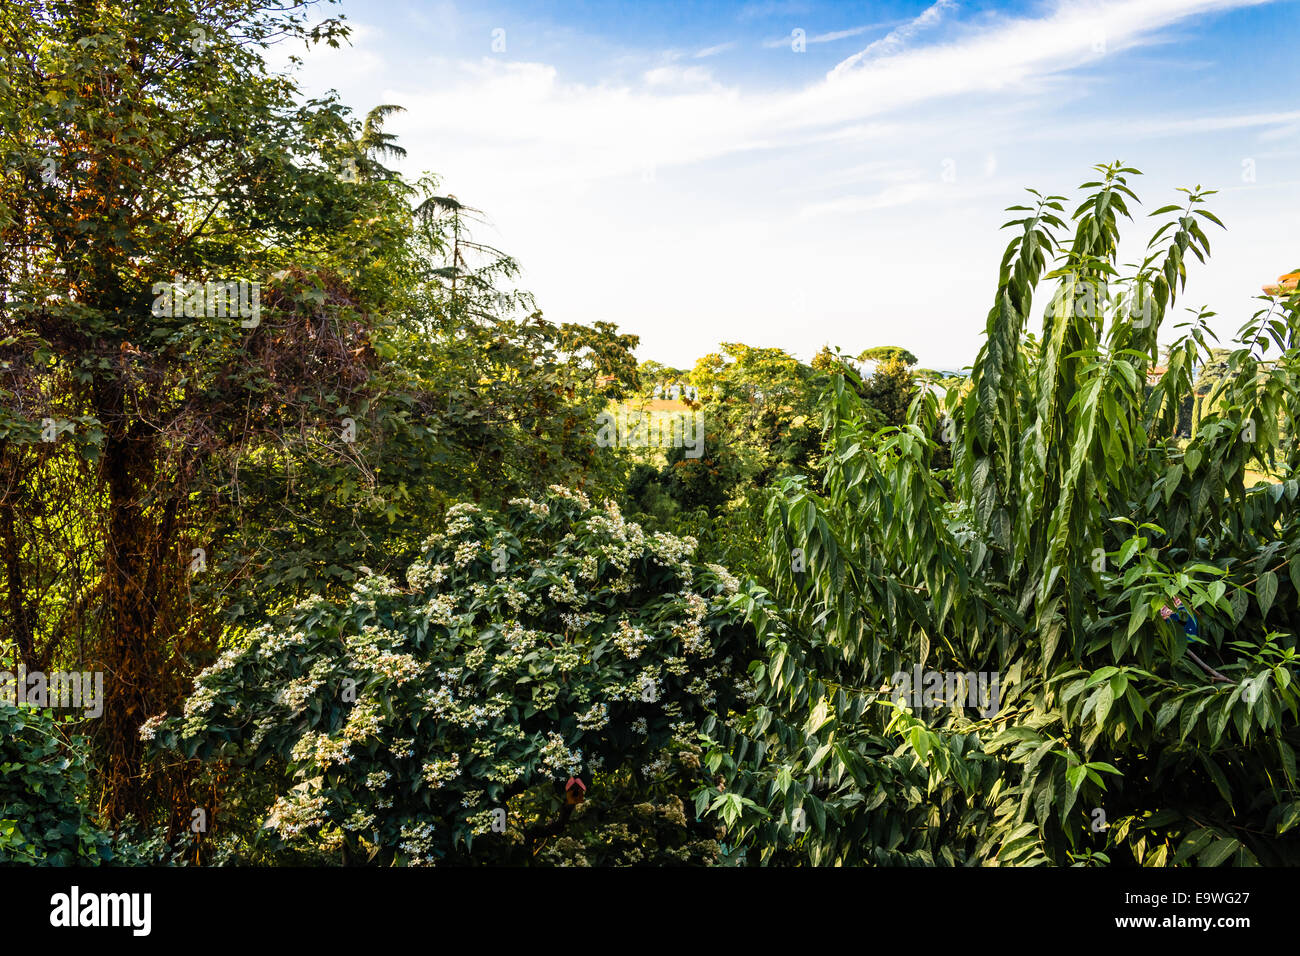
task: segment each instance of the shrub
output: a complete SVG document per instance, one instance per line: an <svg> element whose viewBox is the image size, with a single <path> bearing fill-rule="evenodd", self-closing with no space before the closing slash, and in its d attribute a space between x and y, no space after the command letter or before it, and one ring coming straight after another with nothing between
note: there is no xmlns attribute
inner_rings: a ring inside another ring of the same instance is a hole
<svg viewBox="0 0 1300 956"><path fill-rule="evenodd" d="M158 747L251 765L273 764L284 770L284 785L264 824L280 846L338 848L345 857L421 864L450 861L524 860L568 823L580 788L565 790L571 777L589 789L603 776L625 768L637 778L654 775L669 750L693 741L706 717L727 712L743 689L731 674L750 645L732 598L739 585L723 567L691 563L694 539L644 531L611 505L594 509L582 494L554 486L540 501L515 498L498 518L465 503L449 509L446 531L426 539L422 556L407 571L408 590L378 575L362 580L342 605L315 596L274 624L265 624L201 675L182 716L152 719L141 732Z"/></svg>
<svg viewBox="0 0 1300 956"><path fill-rule="evenodd" d="M0 704L0 864L65 865L99 865L114 859L111 835L97 827L82 809L87 780L83 738L63 734L63 726L49 711Z"/></svg>

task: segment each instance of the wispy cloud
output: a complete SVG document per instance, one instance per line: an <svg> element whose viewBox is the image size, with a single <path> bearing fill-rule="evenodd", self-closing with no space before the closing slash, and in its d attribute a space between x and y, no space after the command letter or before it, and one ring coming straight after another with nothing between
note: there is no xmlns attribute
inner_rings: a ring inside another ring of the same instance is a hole
<svg viewBox="0 0 1300 956"><path fill-rule="evenodd" d="M1279 81L1272 97L1221 98L1212 109L1175 96L1155 112L1142 98L1089 99L1097 89L1076 83L1079 76L1123 78L1135 51L1172 42L1170 52L1206 53L1184 44L1196 19L1268 0L1044 0L1044 5L1018 14L995 13L961 22L951 35L936 28L954 5L939 3L864 49L849 67L815 78L774 56L762 57L769 74L756 86L710 71L690 46L676 59L642 59L600 79L576 81L571 66L487 56L470 60L433 54L404 69L389 61L378 33L361 36L356 50L311 55L316 89L337 85L356 106L395 101L409 108L391 124L419 168L435 167L450 189L492 212L503 242L529 270L526 282L566 322L607 318L615 301L620 324L643 336L645 356L684 362L730 337L796 349L815 338L850 345L890 333L890 325L864 326L862 287L869 284L874 315L907 315L926 365L968 360L976 348L988 274L996 274L1001 207L1016 200L1024 183L1061 192L1114 149L1141 168L1218 185L1240 180L1239 157L1265 155L1235 148L1216 158L1208 144L1235 140L1286 150L1300 117ZM1216 267L1239 277L1276 252L1291 224L1275 211L1296 194L1265 178L1284 166L1260 164L1259 185L1239 190L1242 224L1216 246ZM798 284L807 292L808 322L791 322L792 308L770 289L776 274L818 277ZM932 288L936 256L941 256L952 294L931 306L920 291ZM646 277L671 268L674 281L658 286ZM1106 39L1104 55L1093 44L1100 30ZM1162 180L1147 190L1173 189Z"/></svg>
<svg viewBox="0 0 1300 956"><path fill-rule="evenodd" d="M809 44L817 44L833 42L859 35L873 30L896 26L900 21L894 20L868 24L836 31L831 31L807 37L805 42ZM787 35L766 40L761 44L765 48L774 48L786 46L791 42L791 36Z"/></svg>
<svg viewBox="0 0 1300 956"><path fill-rule="evenodd" d="M1104 26L1111 54L1161 40L1163 29L1201 14L1268 2L1255 0L1090 0L1081 3L1057 2L1045 16L990 17L945 44L902 49L891 40L894 55L865 62L858 69L842 69L852 57L824 79L796 89L753 91L720 80L702 66L661 66L641 72L642 85L564 82L557 66L487 56L478 61L448 61L417 89L390 88L383 95L410 107L395 130L427 137L430 143L454 141L495 168L507 156L512 167L519 156L515 150L499 151L506 140L541 152L529 166L538 176L583 177L637 173L651 154L658 165L693 163L730 154L817 141L863 126L874 134L873 121L890 114L906 116L922 105L977 94L1024 98L1042 89L1044 80L1096 60L1090 27ZM359 63L372 70L377 59L369 36L360 35L357 49L321 59L327 83L343 67ZM889 36L903 36L910 25L932 25L953 0L942 0ZM862 51L881 50L882 39Z"/></svg>
<svg viewBox="0 0 1300 956"><path fill-rule="evenodd" d="M957 8L956 0L938 0L917 17L892 31L882 38L873 42L865 48L837 65L832 73L840 73L852 69L862 62L877 57L886 57L896 54L905 47L910 40L918 34L938 24L946 12Z"/></svg>
<svg viewBox="0 0 1300 956"><path fill-rule="evenodd" d="M697 51L694 55L695 58L704 58L711 57L736 47L736 41L729 41L724 43L707 47Z"/></svg>

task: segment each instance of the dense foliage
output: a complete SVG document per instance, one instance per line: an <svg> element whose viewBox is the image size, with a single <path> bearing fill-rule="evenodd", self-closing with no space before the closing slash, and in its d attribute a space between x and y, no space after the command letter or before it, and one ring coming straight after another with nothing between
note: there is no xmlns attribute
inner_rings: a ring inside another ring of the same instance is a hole
<svg viewBox="0 0 1300 956"><path fill-rule="evenodd" d="M531 859L571 813L564 784L598 796L595 780L627 767L637 780L662 777L677 750L691 745L706 714L728 711L741 690L733 675L752 650L729 599L739 585L722 567L693 565L694 540L644 531L614 508L594 509L582 494L556 486L542 499L514 499L497 519L466 503L451 508L446 533L432 535L406 574L409 591L380 576L359 581L346 603L308 599L282 621L265 625L200 675L184 716L147 723L143 734L192 756L284 765L287 779L266 823L283 842L337 845L350 859L375 855L404 862Z"/></svg>
<svg viewBox="0 0 1300 956"><path fill-rule="evenodd" d="M1115 262L1119 220L1129 214L1131 168L1108 166L1074 214L1071 238L1060 198L1036 196L1005 256L982 350L965 394L950 393L946 412L955 423L954 493L949 495L932 470L937 402L923 394L905 427L872 436L855 390L838 380L824 405L830 466L821 492L800 479L787 480L769 508L769 555L776 587L748 605L768 652L755 667L764 702L735 729L722 727L712 761L728 768L731 786L771 814L746 821L747 839L768 858L850 863L1295 862L1300 858L1295 642L1300 620L1300 536L1296 513L1300 303L1272 301L1243 328L1215 403L1185 447L1176 437L1178 398L1190 391L1197 358L1208 354L1203 324L1195 321L1169 351L1168 371L1152 390L1142 387L1157 356L1156 335L1185 279L1185 258L1209 253L1201 191L1152 214L1166 216L1136 274L1121 278ZM1001 677L1000 707L989 717L950 697L934 707L900 707L889 680L916 668ZM1039 280L1054 281L1039 337L1025 332ZM1283 481L1244 487L1251 464L1282 474ZM1192 638L1178 622L1189 610L1200 632ZM763 761L744 760L756 741L766 745Z"/></svg>
<svg viewBox="0 0 1300 956"><path fill-rule="evenodd" d="M83 740L64 735L65 728L46 712L0 704L0 864L24 863L42 865L95 865L113 860L112 836L96 826L84 806L88 778Z"/></svg>
<svg viewBox="0 0 1300 956"><path fill-rule="evenodd" d="M274 42L341 43L347 24L277 0L57 1L0 6L0 657L33 672L63 667L105 675L104 719L68 720L26 704L0 704L0 863L1160 865L1300 863L1296 635L1300 625L1299 296L1279 289L1229 343L1214 343L1206 311L1172 322L1191 260L1206 261L1215 219L1200 187L1151 214L1161 220L1139 265L1118 264L1119 228L1136 206L1133 168L1103 165L1076 208L1036 192L1011 224L979 355L967 375L925 370L903 345L822 347L807 364L784 350L728 341L687 369L636 359L637 335L544 317L510 255L475 238L486 219L427 175L411 182L384 166L405 152L384 125L401 107L383 103L359 118L333 97L309 99L266 59ZM602 421L650 409L698 423L700 443L602 441ZM937 675L938 696L909 693L922 675Z"/></svg>

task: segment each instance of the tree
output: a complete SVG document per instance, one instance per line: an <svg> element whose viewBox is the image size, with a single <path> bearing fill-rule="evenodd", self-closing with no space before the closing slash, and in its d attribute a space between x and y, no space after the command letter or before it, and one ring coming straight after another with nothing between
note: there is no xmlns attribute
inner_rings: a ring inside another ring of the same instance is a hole
<svg viewBox="0 0 1300 956"><path fill-rule="evenodd" d="M343 30L334 19L309 29L305 9L255 0L107 5L70 0L37 6L6 5L0 19L7 55L0 90L0 147L5 151L0 221L5 240L0 293L6 376L0 457L6 491L3 507L25 545L7 549L8 602L22 608L15 638L31 664L71 652L62 624L85 637L76 656L108 675L106 711L96 740L105 756L110 817L145 808L136 729L150 710L182 689L179 662L212 637L211 618L189 606L190 549L201 546L213 500L198 493L211 466L224 452L328 414L326 396L346 396L358 386L370 354L362 316L387 298L375 271L402 228L388 215L402 199L388 184L339 180L344 161L360 159L345 113L332 100L297 105L291 80L267 72L259 52L277 36L336 43ZM68 495L47 511L34 489L48 479ZM60 560L58 554L84 554L89 564Z"/></svg>
<svg viewBox="0 0 1300 956"><path fill-rule="evenodd" d="M866 401L878 411L886 424L897 427L906 423L909 408L919 391L910 368L902 359L893 356L877 367L874 373L863 385L862 394Z"/></svg>
<svg viewBox="0 0 1300 956"><path fill-rule="evenodd" d="M334 20L308 29L303 8L253 0L168 4L148 0L110 7L71 1L0 11L0 35L9 51L0 89L0 224L5 240L0 269L0 601L0 630L30 669L58 660L106 673L107 706L95 736L106 813L114 820L205 803L184 769L152 775L143 767L137 729L146 716L182 700L195 666L214 657L227 622L255 622L309 593L347 591L363 569L406 566L427 526L458 496L506 496L543 478L612 483L614 464L595 454L593 416L623 380L635 383L634 336L544 321L527 294L502 287L518 272L513 260L470 239L458 216L442 216L431 178L410 186L380 164L403 151L382 127L398 106L378 106L359 123L333 99L300 103L292 78L269 72L261 54L277 37L336 43L345 30ZM453 272L436 264L449 251Z"/></svg>
<svg viewBox="0 0 1300 956"><path fill-rule="evenodd" d="M886 363L897 360L907 366L914 366L918 360L916 356L907 349L896 346L876 346L863 351L857 356L860 361L872 360L881 363Z"/></svg>
<svg viewBox="0 0 1300 956"><path fill-rule="evenodd" d="M1158 354L1157 334L1185 280L1185 258L1209 251L1202 221L1217 223L1199 188L1151 215L1167 216L1133 274L1121 278L1115 262L1119 217L1127 217L1132 168L1106 165L1075 212L1069 240L1062 197L1035 195L1005 256L969 392L948 399L956 430L952 494L932 474L937 403L927 395L906 424L873 447L860 399L842 379L827 393L828 470L821 494L790 478L768 508L773 588L742 598L767 650L756 672L762 705L737 724L713 728L729 790L757 803L731 832L765 857L821 863L1280 863L1300 860L1295 749L1300 742L1295 639L1300 626L1300 534L1296 448L1281 439L1300 415L1300 296L1269 304L1246 323L1231 354L1223 394L1184 449L1176 437L1178 397L1189 389L1197 357L1209 353L1202 315L1173 346L1167 372L1149 393L1143 384ZM1039 280L1056 281L1038 338L1025 333ZM1278 470L1283 482L1246 489L1243 476L1252 462ZM977 704L963 692L982 675L1000 681L997 692ZM941 679L920 701L913 693L916 669ZM1282 353L1274 364L1260 361L1272 345Z"/></svg>

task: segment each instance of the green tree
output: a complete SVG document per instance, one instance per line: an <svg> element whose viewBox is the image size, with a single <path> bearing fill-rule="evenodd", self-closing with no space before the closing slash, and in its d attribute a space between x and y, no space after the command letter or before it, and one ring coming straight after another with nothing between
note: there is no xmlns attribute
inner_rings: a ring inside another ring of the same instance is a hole
<svg viewBox="0 0 1300 956"><path fill-rule="evenodd" d="M339 178L348 161L360 160L352 127L336 102L296 103L292 81L267 71L259 52L277 36L335 43L343 31L337 20L306 26L307 9L254 0L106 5L68 0L40 5L6 5L0 13L0 33L7 52L0 88L0 223L5 249L0 267L1 337L7 351L0 462L7 479L4 507L25 544L8 552L8 603L25 605L16 634L21 653L36 664L68 651L61 625L71 617L84 636L81 660L108 675L106 710L97 737L104 756L111 817L144 809L136 728L151 709L181 690L180 657L212 636L189 601L190 549L200 544L212 503L198 493L206 469L226 451L334 411L325 398L355 389L370 354L362 315L383 305L382 258L401 236L391 214L402 197L387 184ZM51 518L35 489L47 476L72 495L48 506L61 516L57 545L76 544L98 568L60 574L57 555L39 552ZM234 289L238 304L220 303L214 297ZM45 595L62 605L46 616Z"/></svg>
<svg viewBox="0 0 1300 956"><path fill-rule="evenodd" d="M1165 376L1148 393L1144 378L1158 355L1157 334L1185 280L1185 259L1208 252L1202 189L1151 215L1165 216L1142 263L1126 278L1115 265L1119 219L1128 215L1130 168L1106 165L1067 225L1062 198L1035 194L1006 253L969 392L949 395L956 449L952 493L932 475L937 404L926 396L905 426L873 446L860 398L840 379L826 396L830 467L821 493L790 479L768 509L774 592L744 599L767 650L757 668L762 706L736 726L714 728L720 746L709 757L728 773L730 790L759 804L731 828L766 860L898 864L1293 863L1300 858L1296 638L1300 623L1300 533L1296 449L1278 438L1300 415L1300 297L1270 303L1245 325L1229 358L1224 394L1184 449L1177 438L1177 398L1189 389L1197 358L1208 353L1203 316L1173 346ZM905 678L916 669L958 677L934 698L907 701ZM1025 333L1039 280L1055 281L1039 338ZM980 674L999 676L999 692L976 707L959 691ZM1243 476L1251 463L1278 469L1284 481L1247 490ZM1271 346L1282 353L1273 364L1260 359Z"/></svg>
<svg viewBox="0 0 1300 956"><path fill-rule="evenodd" d="M862 394L866 401L878 411L886 424L900 427L907 421L908 409L917 395L919 390L909 365L897 356L885 360L876 368L874 373L863 385Z"/></svg>
<svg viewBox="0 0 1300 956"><path fill-rule="evenodd" d="M863 351L857 356L860 361L870 360L882 363L886 363L897 360L907 366L914 366L918 360L916 356L907 349L896 346L876 346Z"/></svg>

